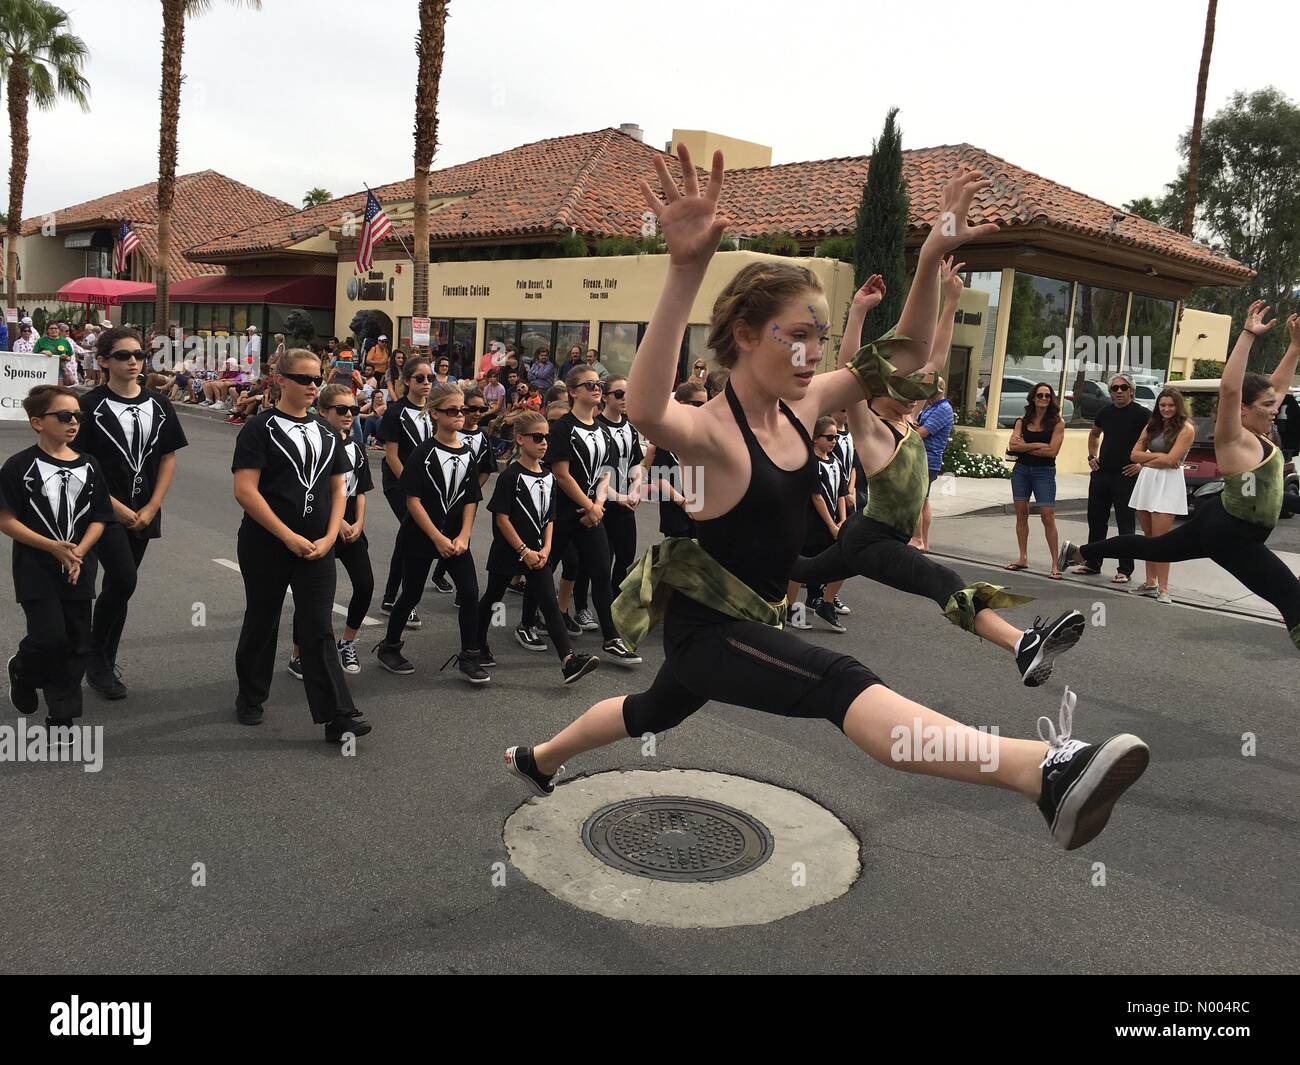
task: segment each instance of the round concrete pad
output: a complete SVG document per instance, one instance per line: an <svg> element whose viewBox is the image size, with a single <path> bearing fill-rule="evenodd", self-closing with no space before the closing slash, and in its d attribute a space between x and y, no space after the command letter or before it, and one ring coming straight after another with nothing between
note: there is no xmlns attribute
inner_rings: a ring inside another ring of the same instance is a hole
<svg viewBox="0 0 1300 1065"><path fill-rule="evenodd" d="M768 923L837 898L848 890L860 872L858 840L837 817L801 794L741 777L693 770L643 771L606 772L559 785L550 797L530 799L505 821L504 838L513 865L535 883L574 906L614 919L655 926L685 928L724 927ZM639 796L688 796L711 800L746 812L767 826L775 841L772 856L752 872L727 880L710 883L677 883L640 877L606 866L581 841L582 826L594 811L611 803Z"/></svg>

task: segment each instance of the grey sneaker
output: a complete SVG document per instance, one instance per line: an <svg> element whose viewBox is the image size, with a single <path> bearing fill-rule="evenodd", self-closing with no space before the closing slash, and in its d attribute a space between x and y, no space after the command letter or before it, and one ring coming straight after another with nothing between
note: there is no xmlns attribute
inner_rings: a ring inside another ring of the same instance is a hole
<svg viewBox="0 0 1300 1065"><path fill-rule="evenodd" d="M599 625L589 609L585 609L576 612L573 618L582 631L595 631L599 629Z"/></svg>

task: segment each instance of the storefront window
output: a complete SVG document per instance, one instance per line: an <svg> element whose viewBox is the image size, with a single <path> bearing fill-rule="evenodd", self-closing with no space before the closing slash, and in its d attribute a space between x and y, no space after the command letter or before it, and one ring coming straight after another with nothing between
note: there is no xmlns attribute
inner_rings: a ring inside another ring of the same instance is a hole
<svg viewBox="0 0 1300 1065"><path fill-rule="evenodd" d="M451 324L451 336L447 353L450 360L450 374L459 377L473 377L476 367L476 351L477 323L475 319L454 319Z"/></svg>
<svg viewBox="0 0 1300 1065"><path fill-rule="evenodd" d="M493 340L500 341L503 346L511 343L518 344L519 338L519 322L512 320L490 320L485 321L485 344Z"/></svg>
<svg viewBox="0 0 1300 1065"><path fill-rule="evenodd" d="M1137 383L1154 385L1157 392L1166 383L1173 336L1176 306L1172 301L1134 294L1133 298L1128 330L1129 351L1126 366L1134 375Z"/></svg>
<svg viewBox="0 0 1300 1065"><path fill-rule="evenodd" d="M984 332L983 348L980 352L969 348L960 349L964 354L960 365L953 361L958 358L955 348L950 356L949 377L960 377L962 392L954 392L950 381L949 392L956 414L966 424L985 426L987 422L987 399L991 378L999 307L1001 299L1002 270L990 271L968 271L963 278L967 288L986 293L989 299Z"/></svg>
<svg viewBox="0 0 1300 1065"><path fill-rule="evenodd" d="M602 322L600 328L599 360L612 373L625 374L629 372L641 337L644 324L629 322Z"/></svg>
<svg viewBox="0 0 1300 1065"><path fill-rule="evenodd" d="M1071 283L1016 271L1014 280L1001 393L995 424L1003 428L1012 427L1016 419L1024 415L1028 394L1037 384L1050 384L1059 398L1064 374L1064 354L1071 307ZM1068 422L1073 413L1073 403L1062 401L1063 415ZM987 391L982 396L987 403Z"/></svg>
<svg viewBox="0 0 1300 1065"><path fill-rule="evenodd" d="M563 321L556 324L556 333L555 346L552 353L553 359L558 365L562 365L567 360L569 349L575 345L581 348L585 352L591 346L589 342L590 327L588 322L567 322Z"/></svg>
<svg viewBox="0 0 1300 1065"><path fill-rule="evenodd" d="M235 305L233 311L233 328L236 333L244 333L250 324L249 315L249 309L248 305Z"/></svg>
<svg viewBox="0 0 1300 1065"><path fill-rule="evenodd" d="M522 321L520 331L520 342L525 359L531 362L537 349L544 346L553 351L554 345L553 341L554 323L549 321Z"/></svg>
<svg viewBox="0 0 1300 1065"><path fill-rule="evenodd" d="M1121 369L1124 345L1124 327L1129 294L1079 282L1076 288L1072 334L1066 352L1065 399L1073 405L1072 414L1066 409L1068 427L1090 427L1100 409L1110 404L1108 380Z"/></svg>

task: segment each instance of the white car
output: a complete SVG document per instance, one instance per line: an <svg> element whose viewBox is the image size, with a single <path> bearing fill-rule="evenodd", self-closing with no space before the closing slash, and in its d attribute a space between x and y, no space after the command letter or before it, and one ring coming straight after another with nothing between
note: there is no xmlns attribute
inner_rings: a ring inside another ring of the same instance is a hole
<svg viewBox="0 0 1300 1065"><path fill-rule="evenodd" d="M1003 376L997 426L1001 428L1012 428L1017 418L1024 416L1029 393L1034 388L1043 383L1016 376ZM1058 395L1062 408L1061 412L1063 420L1068 423L1074 416L1074 403L1068 398L1062 398ZM977 409L977 413L983 413L987 408L987 386L981 393Z"/></svg>

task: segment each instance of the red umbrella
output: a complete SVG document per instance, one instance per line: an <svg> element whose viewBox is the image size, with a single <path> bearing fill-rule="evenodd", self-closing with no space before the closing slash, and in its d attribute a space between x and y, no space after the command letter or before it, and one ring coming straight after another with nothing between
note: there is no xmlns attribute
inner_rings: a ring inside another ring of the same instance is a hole
<svg viewBox="0 0 1300 1065"><path fill-rule="evenodd" d="M57 296L63 301L108 306L117 305L126 300L137 299L154 294L154 285L150 283L114 280L109 278L83 277L66 283L57 291Z"/></svg>

